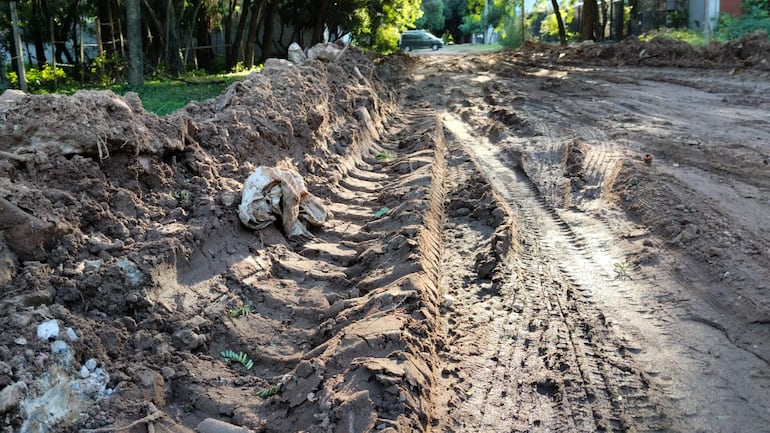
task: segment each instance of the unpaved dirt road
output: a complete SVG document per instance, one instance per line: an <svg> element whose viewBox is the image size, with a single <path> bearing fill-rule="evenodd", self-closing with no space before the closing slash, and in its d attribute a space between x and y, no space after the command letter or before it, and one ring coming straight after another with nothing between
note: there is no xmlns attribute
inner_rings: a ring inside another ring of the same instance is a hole
<svg viewBox="0 0 770 433"><path fill-rule="evenodd" d="M770 432L770 233L767 216L770 212L770 59L766 34L694 51L669 41L564 47L528 45L520 53L420 52L373 61L355 49L298 66L276 60L213 100L192 104L164 119L145 112L136 96L84 91L69 97L5 94L0 101L0 285L0 426L6 431L62 431L285 432ZM288 238L279 223L250 231L237 218L243 183L258 165L295 170L330 212L327 222L299 238Z"/></svg>
<svg viewBox="0 0 770 433"><path fill-rule="evenodd" d="M719 71L565 65L502 54L482 57L422 57L408 100L429 99L442 116L450 148L449 202L442 285L446 290L441 411L437 417L441 431L769 431L770 427L770 335L767 291L770 200L768 185L770 146L770 85L765 74L735 77ZM511 218L511 228L504 235L467 214L479 197L493 192ZM493 273L483 262L506 244ZM642 163L646 153L653 156L652 165Z"/></svg>

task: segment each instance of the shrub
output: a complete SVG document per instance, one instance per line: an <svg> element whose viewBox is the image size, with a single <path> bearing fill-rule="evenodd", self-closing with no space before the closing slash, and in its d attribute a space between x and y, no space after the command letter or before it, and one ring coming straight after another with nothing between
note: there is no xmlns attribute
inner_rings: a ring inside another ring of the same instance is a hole
<svg viewBox="0 0 770 433"><path fill-rule="evenodd" d="M738 17L728 14L721 14L719 20L717 35L719 39L724 40L736 39L759 30L763 30L770 35L770 0L744 0L741 7L743 12L742 17Z"/></svg>

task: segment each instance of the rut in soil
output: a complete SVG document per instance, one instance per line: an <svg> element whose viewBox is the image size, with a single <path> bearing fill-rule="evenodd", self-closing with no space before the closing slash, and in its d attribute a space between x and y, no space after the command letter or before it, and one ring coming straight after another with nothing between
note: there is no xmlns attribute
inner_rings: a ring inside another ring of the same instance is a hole
<svg viewBox="0 0 770 433"><path fill-rule="evenodd" d="M664 431L664 418L650 401L649 386L643 375L625 356L626 348L607 323L603 314L565 264L564 257L584 254L583 243L545 202L521 169L503 166L497 158L468 154L470 135L459 122L448 122L446 126L454 134L448 165L450 178L443 283L445 289L446 345L443 355L442 386L446 413L439 415L443 431L529 431L533 428L545 431ZM483 217L488 211L480 197L503 202L485 205L492 208L492 219ZM492 270L480 259L482 255L497 257ZM506 214L508 223L496 226L494 215ZM478 256L473 251L478 245L482 246ZM500 197L489 190L504 191Z"/></svg>

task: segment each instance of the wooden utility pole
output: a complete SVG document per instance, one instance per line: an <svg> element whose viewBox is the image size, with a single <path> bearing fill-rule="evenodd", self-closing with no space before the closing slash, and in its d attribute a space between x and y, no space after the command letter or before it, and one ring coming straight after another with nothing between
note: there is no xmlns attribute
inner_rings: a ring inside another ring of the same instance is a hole
<svg viewBox="0 0 770 433"><path fill-rule="evenodd" d="M16 10L16 1L10 1L10 8L12 24L14 36L14 43L16 48L17 62L18 76L20 89L25 92L27 91L27 84L24 64L24 60L21 39Z"/></svg>

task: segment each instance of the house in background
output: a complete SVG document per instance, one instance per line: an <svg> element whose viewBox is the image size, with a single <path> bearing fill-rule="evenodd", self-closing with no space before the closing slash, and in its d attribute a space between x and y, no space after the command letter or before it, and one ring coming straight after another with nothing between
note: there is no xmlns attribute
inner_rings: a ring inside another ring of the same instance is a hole
<svg viewBox="0 0 770 433"><path fill-rule="evenodd" d="M720 12L725 12L734 13L732 10L733 7L739 11L741 0L690 0L688 10L688 19L689 28L703 31L710 34L716 30ZM723 7L730 7L729 11L723 9Z"/></svg>
<svg viewBox="0 0 770 433"><path fill-rule="evenodd" d="M636 11L632 11L632 33L637 34L663 27L678 28L686 26L692 29L712 33L717 29L720 14L727 13L740 16L742 0L638 0Z"/></svg>

